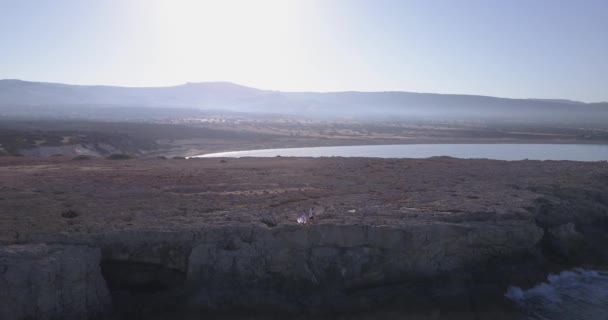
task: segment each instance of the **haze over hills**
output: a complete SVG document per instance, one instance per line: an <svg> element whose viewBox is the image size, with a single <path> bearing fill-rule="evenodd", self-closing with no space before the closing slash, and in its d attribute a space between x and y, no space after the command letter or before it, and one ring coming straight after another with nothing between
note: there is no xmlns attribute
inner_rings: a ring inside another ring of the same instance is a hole
<svg viewBox="0 0 608 320"><path fill-rule="evenodd" d="M586 103L568 100L548 99L513 99L468 95L402 92L286 92L256 89L228 82L187 83L182 85L165 87L130 87L75 85L23 81L19 80L0 80L0 113L7 115L20 115L24 112L34 116L48 108L60 114L63 107L77 116L81 110L107 112L109 107L125 109L130 108L153 107L168 113L182 112L186 109L191 110L183 115L189 115L199 110L214 110L230 112L267 113L323 118L330 117L361 119L366 118L400 118L417 117L447 119L462 119L534 121L567 121L608 122L608 102Z"/></svg>

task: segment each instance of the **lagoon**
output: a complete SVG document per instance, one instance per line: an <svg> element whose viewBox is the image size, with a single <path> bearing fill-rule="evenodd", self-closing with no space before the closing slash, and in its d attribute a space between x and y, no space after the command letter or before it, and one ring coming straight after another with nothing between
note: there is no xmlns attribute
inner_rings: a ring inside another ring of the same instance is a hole
<svg viewBox="0 0 608 320"><path fill-rule="evenodd" d="M207 158L212 157L274 157L278 156L287 157L363 157L386 158L426 158L440 156L446 156L465 159L471 159L520 160L561 160L584 161L608 161L608 145L586 144L408 144L406 145L376 145L288 148L224 152L200 155L195 157Z"/></svg>

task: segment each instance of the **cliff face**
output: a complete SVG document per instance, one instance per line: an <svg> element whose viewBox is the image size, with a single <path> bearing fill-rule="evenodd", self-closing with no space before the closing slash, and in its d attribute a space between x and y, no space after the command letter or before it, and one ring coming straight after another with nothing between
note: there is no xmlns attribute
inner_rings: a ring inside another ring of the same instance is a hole
<svg viewBox="0 0 608 320"><path fill-rule="evenodd" d="M336 283L346 288L351 288L392 281L409 276L430 276L464 267L487 260L493 256L508 255L532 248L542 236L542 231L534 226L517 223L494 226L440 224L406 225L398 227L379 226L375 227L354 225L350 226L323 225L307 226L288 226L275 229L251 228L221 228L204 232L193 247L188 267L188 276L194 279L213 279L219 277L241 278L245 281L252 278L264 280L277 277L316 285Z"/></svg>
<svg viewBox="0 0 608 320"><path fill-rule="evenodd" d="M552 229L550 235L533 221L504 221L495 223L430 223L393 226L341 225L322 224L312 225L281 225L274 227L218 226L183 232L123 231L89 235L40 235L28 241L49 243L5 246L0 252L0 280L3 285L0 301L2 319L18 319L28 316L43 319L51 319L59 315L64 319L99 318L113 310L125 317L145 317L158 312L177 311L185 313L237 309L294 313L321 312L348 312L398 304L400 300L425 297L440 301L466 298L464 309L473 308L467 299L495 299L504 293L504 285L521 279L530 280L545 261L542 257L548 235L552 240L550 249L557 245L584 248L584 235L574 231L571 223ZM491 292L481 292L478 285L493 286ZM501 274L505 270L516 271L519 275ZM580 241L572 242L573 233Z"/></svg>
<svg viewBox="0 0 608 320"><path fill-rule="evenodd" d="M59 292L60 301L45 302L45 298L37 305L25 301L33 301L21 293L29 288L10 289L4 301L15 295L24 297L18 304L36 314L51 314L80 315L85 312L94 317L105 305L107 299L106 282L126 311L145 305L151 310L168 308L167 297L177 297L169 305L184 310L243 308L250 309L274 309L289 312L305 312L309 310L350 310L370 307L409 295L400 288L408 285L414 294L422 289L413 284L420 280L445 275L470 272L475 266L484 265L495 259L509 260L514 256L533 252L544 231L532 224L517 222L503 222L495 225L435 223L394 226L332 225L279 226L274 228L256 227L212 227L186 233L140 232L120 232L92 236L64 237L55 235L37 239L55 245L8 246L27 252L36 252L37 260L19 260L12 262L11 272L31 268L44 271L47 278L76 278L83 282L76 285L40 283L33 291L41 297L52 296L51 290ZM68 263L85 265L85 270L76 269L83 274L72 273L75 266L48 268L46 261L59 254L63 257L71 257ZM10 273L5 276L25 285L25 276L15 277ZM66 297L80 297L78 301L65 301ZM358 305L352 303L353 296L357 297ZM98 245L98 252L88 246ZM100 264L99 250L104 253ZM79 243L76 247L65 243ZM15 314L7 309L4 314Z"/></svg>
<svg viewBox="0 0 608 320"><path fill-rule="evenodd" d="M39 244L35 245L16 245L0 247L0 319L81 319L89 317L100 317L109 312L111 305L111 297L101 273L100 264L101 255L99 249L83 246Z"/></svg>
<svg viewBox="0 0 608 320"><path fill-rule="evenodd" d="M426 279L468 269L496 258L505 258L531 251L542 236L542 231L532 225L515 223L495 226L439 224L407 225L396 227L387 227L319 225L303 227L283 227L275 229L251 228L224 228L203 233L201 239L194 244L189 260L187 281L200 288L200 295L193 297L193 305L225 308L230 306L255 308L262 306L269 306L290 309L347 310L370 306L383 300L407 296L393 287L401 285L412 285L412 279ZM267 293L261 294L243 296L234 293L243 291ZM347 301L353 296L357 297L358 307Z"/></svg>

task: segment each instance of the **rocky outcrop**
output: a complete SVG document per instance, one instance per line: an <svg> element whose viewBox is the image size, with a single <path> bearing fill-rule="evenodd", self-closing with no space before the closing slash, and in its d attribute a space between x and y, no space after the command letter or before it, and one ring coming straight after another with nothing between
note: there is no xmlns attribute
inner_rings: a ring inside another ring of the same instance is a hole
<svg viewBox="0 0 608 320"><path fill-rule="evenodd" d="M258 228L226 228L205 231L193 246L188 265L188 282L200 289L190 304L194 306L209 306L214 308L243 307L255 308L262 306L324 310L349 309L373 305L380 296L382 301L407 296L407 291L400 290L400 286L416 287L414 282L439 276L471 271L475 266L484 265L495 259L509 259L513 256L532 251L543 235L542 230L533 224L517 222L503 222L493 226L485 225L436 223L396 226L333 225L289 226L274 229ZM352 294L357 296L359 306L352 305ZM246 296L242 292L252 292Z"/></svg>
<svg viewBox="0 0 608 320"><path fill-rule="evenodd" d="M35 260L29 260L31 268L59 275L65 270L44 267L50 253L63 257L68 251L97 246L102 253L101 262L93 249L87 249L86 265L98 263L83 271L97 272L95 277L87 273L89 284L86 290L100 289L98 298L86 298L97 303L78 305L94 315L104 305L101 273L113 294L115 305L129 317L141 316L168 309L193 312L233 308L276 310L288 312L329 311L348 311L372 307L419 294L437 279L456 278L468 275L476 268L534 251L544 232L530 221L502 221L494 223L447 223L439 222L382 226L321 224L313 225L279 225L273 228L257 226L217 226L179 232L129 231L90 235L42 235L26 240L33 242L56 243L52 245L30 246L38 253ZM82 252L69 255L81 260L86 258ZM47 296L49 292L37 288L38 295ZM434 289L442 290L443 283L434 283ZM79 244L70 247L67 243Z"/></svg>
<svg viewBox="0 0 608 320"><path fill-rule="evenodd" d="M561 225L549 228L546 237L548 243L555 252L564 257L576 257L584 244L584 237L581 233L577 231L574 223L570 222Z"/></svg>
<svg viewBox="0 0 608 320"><path fill-rule="evenodd" d="M513 257L534 251L544 232L531 222L517 221L502 221L494 224L482 223L424 223L395 226L341 225L326 224L310 225L282 225L272 228L256 226L219 226L181 232L159 232L131 231L92 235L70 236L52 235L29 239L28 241L62 244L79 243L77 247L98 246L102 253L101 266L103 275L118 303L128 308L164 310L169 302L172 308L187 310L243 308L282 310L288 312L300 312L308 310L349 310L368 307L412 294L428 284L420 284L421 279L460 276L493 261L507 261ZM86 306L95 312L98 305ZM36 260L39 269L43 263ZM353 295L358 302L353 304ZM144 296L148 303L141 302Z"/></svg>
<svg viewBox="0 0 608 320"><path fill-rule="evenodd" d="M14 164L0 171L8 185L0 189L2 204L0 243L8 246L0 250L0 300L5 314L43 318L45 312L70 316L81 310L90 318L104 309L103 294L66 304L54 289L68 297L84 290L57 284L75 274L89 283L87 289L107 286L119 318L149 318L165 311L168 319L192 312L194 318L211 310L260 310L298 314L345 312L405 305L431 304L427 310L449 310L446 306L471 310L504 300L505 290L511 285L525 287L545 278L547 273L578 267L604 269L608 262L608 214L608 175L604 164L523 161L518 163L437 159L418 161L402 160L275 159L269 160L188 161L175 165L162 161L130 163L99 161L81 162L39 159L27 166ZM312 207L321 207L312 223L295 225L296 212ZM76 271L60 266L85 265ZM63 214L71 209L79 214Z"/></svg>
<svg viewBox="0 0 608 320"><path fill-rule="evenodd" d="M585 186L573 187L564 187L559 185L536 187L534 190L544 195L536 199L534 211L536 224L544 230L545 234L542 243L545 256L550 257L560 263L572 267L585 266L603 268L608 264L608 250L603 244L608 242L608 175L598 175Z"/></svg>
<svg viewBox="0 0 608 320"><path fill-rule="evenodd" d="M100 271L99 263L101 257L99 249L83 246L39 244L35 245L16 245L0 247L0 319L8 320L13 319L93 319L100 318L110 310L111 303L109 292Z"/></svg>
<svg viewBox="0 0 608 320"><path fill-rule="evenodd" d="M312 284L326 284L334 280L347 287L378 281L390 281L406 276L431 276L461 268L499 256L508 256L520 251L532 249L542 236L542 230L533 225L519 222L504 222L493 226L469 224L432 223L397 226L334 225L290 226L274 229L244 227L211 229L203 232L199 241L195 242L189 261L188 274L191 279L224 276L262 279L279 277L287 279L308 281Z"/></svg>

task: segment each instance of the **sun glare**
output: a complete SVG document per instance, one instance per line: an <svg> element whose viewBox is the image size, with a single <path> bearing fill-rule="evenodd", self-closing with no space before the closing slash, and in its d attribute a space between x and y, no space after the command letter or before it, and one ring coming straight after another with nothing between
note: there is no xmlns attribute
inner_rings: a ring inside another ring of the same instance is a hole
<svg viewBox="0 0 608 320"><path fill-rule="evenodd" d="M278 0L250 1L231 0L227 1L205 1L183 0L181 1L154 1L147 4L147 18L155 35L156 47L165 61L160 61L172 66L168 73L182 73L184 78L197 79L196 75L203 75L207 78L217 76L218 78L233 77L244 74L269 74L279 75L287 71L290 59L298 55L297 40L301 25L296 1Z"/></svg>

